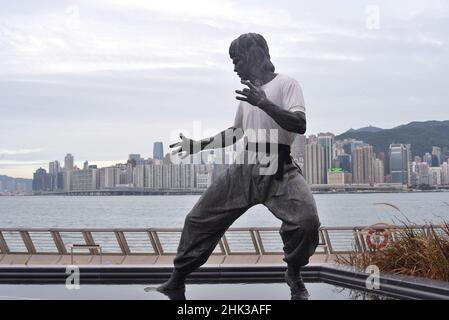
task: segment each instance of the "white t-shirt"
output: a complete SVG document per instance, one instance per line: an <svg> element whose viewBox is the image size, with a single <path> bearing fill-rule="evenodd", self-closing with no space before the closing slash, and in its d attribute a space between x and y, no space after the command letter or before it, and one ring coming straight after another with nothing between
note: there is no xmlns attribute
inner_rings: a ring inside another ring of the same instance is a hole
<svg viewBox="0 0 449 320"><path fill-rule="evenodd" d="M242 128L250 142L263 142L269 141L275 143L290 145L293 143L296 133L285 130L266 113L258 107L252 105L244 101L240 101L234 123L234 127L238 128ZM298 82L294 79L282 74L277 74L275 78L261 87L264 91L268 99L276 105L282 108L293 112L297 111L301 111L305 113L305 105L302 90ZM258 138L254 141L254 134L248 135L248 129L255 129L254 131L258 132ZM267 129L277 129L277 140L269 133ZM266 135L261 131L256 129L265 129Z"/></svg>

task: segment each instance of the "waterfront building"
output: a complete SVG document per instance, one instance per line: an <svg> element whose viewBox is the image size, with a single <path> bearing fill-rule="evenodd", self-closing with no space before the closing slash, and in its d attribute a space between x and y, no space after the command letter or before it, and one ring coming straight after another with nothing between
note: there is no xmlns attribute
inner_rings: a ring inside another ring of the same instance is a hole
<svg viewBox="0 0 449 320"><path fill-rule="evenodd" d="M441 166L441 184L445 185L449 185L449 164L446 162L444 162Z"/></svg>
<svg viewBox="0 0 449 320"><path fill-rule="evenodd" d="M64 168L66 171L69 170L73 170L74 168L74 156L69 153L69 154L66 155L64 161Z"/></svg>
<svg viewBox="0 0 449 320"><path fill-rule="evenodd" d="M430 167L432 159L432 155L428 152L426 152L423 157L423 161L428 163Z"/></svg>
<svg viewBox="0 0 449 320"><path fill-rule="evenodd" d="M430 167L429 170L429 184L430 186L434 186L441 185L442 183L442 168L440 167Z"/></svg>
<svg viewBox="0 0 449 320"><path fill-rule="evenodd" d="M135 166L133 170L133 183L134 187L139 188L144 188L145 186L145 165L141 164L139 164Z"/></svg>
<svg viewBox="0 0 449 320"><path fill-rule="evenodd" d="M116 167L106 167L99 169L99 172L100 180L99 185L100 189L107 188L114 188L116 184L115 180L116 176Z"/></svg>
<svg viewBox="0 0 449 320"><path fill-rule="evenodd" d="M153 159L156 160L160 160L162 161L164 157L163 147L163 143L161 142L154 142L153 149Z"/></svg>
<svg viewBox="0 0 449 320"><path fill-rule="evenodd" d="M432 146L432 150L431 155L432 153L432 165L433 167L440 166L440 165L442 162L442 152L440 147L436 146Z"/></svg>
<svg viewBox="0 0 449 320"><path fill-rule="evenodd" d="M347 154L340 154L342 155L338 155L335 163L336 167L342 168L344 172L350 172L352 171L351 164L351 156Z"/></svg>
<svg viewBox="0 0 449 320"><path fill-rule="evenodd" d="M345 172L340 168L331 168L327 173L327 180L329 185L344 185L345 183Z"/></svg>
<svg viewBox="0 0 449 320"><path fill-rule="evenodd" d="M99 178L98 169L94 168L88 168L85 170L76 170L72 171L71 188L72 191L86 191L97 190L99 186Z"/></svg>
<svg viewBox="0 0 449 320"><path fill-rule="evenodd" d="M195 187L195 169L194 165L190 164L184 164L180 166L181 184L181 188L186 189L196 188Z"/></svg>
<svg viewBox="0 0 449 320"><path fill-rule="evenodd" d="M205 189L209 187L212 181L210 173L198 173L197 176L197 188L201 189Z"/></svg>
<svg viewBox="0 0 449 320"><path fill-rule="evenodd" d="M398 144L390 144L390 174L392 183L396 183L409 184L410 180L410 171L409 167L411 162L410 159L410 145Z"/></svg>
<svg viewBox="0 0 449 320"><path fill-rule="evenodd" d="M41 192L41 191L45 192L52 191L52 175L48 174L46 170L42 168L40 168L36 170L37 171L33 174L32 189L34 191Z"/></svg>
<svg viewBox="0 0 449 320"><path fill-rule="evenodd" d="M385 181L384 177L385 175L383 161L379 159L375 159L374 162L374 183L384 183Z"/></svg>
<svg viewBox="0 0 449 320"><path fill-rule="evenodd" d="M426 162L422 162L417 164L418 166L418 185L430 185L429 168L429 164Z"/></svg>
<svg viewBox="0 0 449 320"><path fill-rule="evenodd" d="M353 150L351 160L352 158L352 167L353 183L360 184L374 184L374 166L373 164L374 160L373 147L369 145L366 145L361 147L357 147Z"/></svg>
<svg viewBox="0 0 449 320"><path fill-rule="evenodd" d="M49 163L49 169L48 173L51 177L52 182L51 189L53 191L61 189L62 189L63 182L59 180L62 180L61 169L60 164L58 160Z"/></svg>
<svg viewBox="0 0 449 320"><path fill-rule="evenodd" d="M325 172L325 167L324 152L323 148L320 144L316 143L307 144L305 148L305 159L304 166L305 170L303 170L305 175L306 181L310 184L324 184L325 180L324 176L326 171Z"/></svg>
<svg viewBox="0 0 449 320"><path fill-rule="evenodd" d="M317 143L323 147L324 157L324 166L325 172L332 168L333 153L334 135L329 133L325 134L324 133L320 133L317 138ZM324 178L324 183L327 183L327 176L325 173Z"/></svg>

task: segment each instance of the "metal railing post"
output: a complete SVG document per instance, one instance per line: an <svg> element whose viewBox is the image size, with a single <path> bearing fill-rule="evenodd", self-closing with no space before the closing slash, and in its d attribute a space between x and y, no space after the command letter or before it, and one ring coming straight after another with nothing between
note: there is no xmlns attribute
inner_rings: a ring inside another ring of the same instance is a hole
<svg viewBox="0 0 449 320"><path fill-rule="evenodd" d="M322 228L322 230L323 232L326 245L328 248L330 254L334 254L333 249L330 238L328 233L328 229L324 228Z"/></svg>
<svg viewBox="0 0 449 320"><path fill-rule="evenodd" d="M121 250L124 255L128 255L131 253L126 238L124 234L124 232L120 231L114 231L116 238Z"/></svg>
<svg viewBox="0 0 449 320"><path fill-rule="evenodd" d="M29 254L34 254L36 253L36 249L33 243L28 231L20 231L20 234L22 239Z"/></svg>
<svg viewBox="0 0 449 320"><path fill-rule="evenodd" d="M91 246L93 247L89 249L90 254L94 255L98 255L98 252L95 248L94 250L94 246L96 246L94 239L91 232L89 231L84 230L82 233L85 241L86 245Z"/></svg>
<svg viewBox="0 0 449 320"><path fill-rule="evenodd" d="M7 242L6 242L4 237L3 236L2 232L0 230L0 249L3 254L8 254L10 252Z"/></svg>
<svg viewBox="0 0 449 320"><path fill-rule="evenodd" d="M157 233L158 232L154 231L151 230L147 232L148 235L150 240L153 247L154 252L158 255L163 255L164 252Z"/></svg>
<svg viewBox="0 0 449 320"><path fill-rule="evenodd" d="M67 254L67 251L64 245L64 243L60 234L58 231L50 231L51 234L54 242L59 254Z"/></svg>
<svg viewBox="0 0 449 320"><path fill-rule="evenodd" d="M264 254L265 251L263 245L262 240L260 236L259 230L250 230L251 238L257 254L261 255Z"/></svg>

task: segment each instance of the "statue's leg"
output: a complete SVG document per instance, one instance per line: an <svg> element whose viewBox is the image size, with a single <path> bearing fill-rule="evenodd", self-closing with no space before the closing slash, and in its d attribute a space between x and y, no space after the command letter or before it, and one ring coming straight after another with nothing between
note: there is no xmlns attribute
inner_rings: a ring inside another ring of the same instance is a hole
<svg viewBox="0 0 449 320"><path fill-rule="evenodd" d="M300 275L300 268L308 264L310 258L314 253L319 242L319 228L320 224L314 199L309 186L301 174L296 170L290 170L284 176L282 181L273 180L271 185L267 193L267 197L264 204L276 217L283 221L280 230L280 234L284 244L284 251L285 255L284 260L288 266L286 277L287 282L293 291L300 291L307 294Z"/></svg>
<svg viewBox="0 0 449 320"><path fill-rule="evenodd" d="M250 166L242 165L232 165L223 172L203 194L190 212L186 217L181 237L176 256L174 260L174 271L169 281L160 287L160 291L165 291L183 287L186 276L193 271L205 263L214 250L220 239L233 222L253 205L250 193L251 176L250 171Z"/></svg>

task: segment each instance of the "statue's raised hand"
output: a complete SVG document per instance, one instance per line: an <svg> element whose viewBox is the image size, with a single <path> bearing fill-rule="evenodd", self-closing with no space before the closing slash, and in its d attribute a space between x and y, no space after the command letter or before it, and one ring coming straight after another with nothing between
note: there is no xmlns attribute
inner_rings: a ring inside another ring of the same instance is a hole
<svg viewBox="0 0 449 320"><path fill-rule="evenodd" d="M181 133L179 134L181 141L178 142L170 145L169 147L172 148L177 148L172 151L172 155L178 155L182 160L190 155L197 153L202 150L201 149L200 142L197 141L192 139L188 138Z"/></svg>

